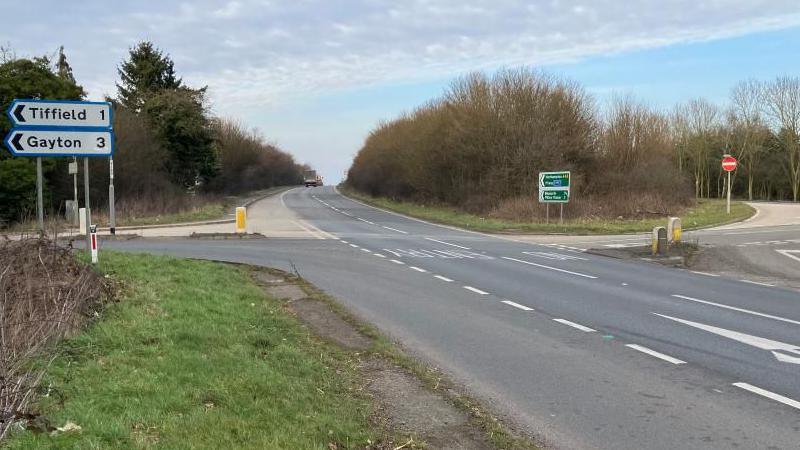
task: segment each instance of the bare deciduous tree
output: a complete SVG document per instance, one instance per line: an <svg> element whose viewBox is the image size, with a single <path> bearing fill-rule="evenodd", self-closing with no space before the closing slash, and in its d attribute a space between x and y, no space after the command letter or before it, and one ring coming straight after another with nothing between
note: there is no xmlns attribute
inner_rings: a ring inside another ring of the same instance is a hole
<svg viewBox="0 0 800 450"><path fill-rule="evenodd" d="M800 78L783 76L766 85L764 90L765 102L765 108L772 121L784 152L787 165L788 174L791 184L793 199L797 203L800 193Z"/></svg>

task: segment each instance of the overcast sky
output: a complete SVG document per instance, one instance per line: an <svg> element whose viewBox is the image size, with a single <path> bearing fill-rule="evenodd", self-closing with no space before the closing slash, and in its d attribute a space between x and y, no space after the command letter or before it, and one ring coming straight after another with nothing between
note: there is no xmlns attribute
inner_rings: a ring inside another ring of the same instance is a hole
<svg viewBox="0 0 800 450"><path fill-rule="evenodd" d="M7 19L0 28L0 45L11 47L21 57L53 53L63 44L77 79L94 99L116 94L116 67L139 40L151 40L174 59L178 73L191 86L208 85L214 113L240 119L295 156L321 170L328 181L337 181L368 133L381 119L389 119L440 94L453 77L475 70L491 71L501 67L534 66L580 81L601 102L613 92L630 92L660 108L700 95L722 102L734 81L750 77L769 78L787 73L799 75L797 51L800 40L800 3L796 0L602 0L584 1L354 0L350 1L294 0L186 1L0 0L0 10Z"/></svg>

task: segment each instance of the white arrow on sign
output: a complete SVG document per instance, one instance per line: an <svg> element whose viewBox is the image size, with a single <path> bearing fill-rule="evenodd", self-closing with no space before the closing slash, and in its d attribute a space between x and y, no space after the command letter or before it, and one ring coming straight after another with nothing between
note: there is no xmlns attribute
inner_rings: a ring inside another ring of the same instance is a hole
<svg viewBox="0 0 800 450"><path fill-rule="evenodd" d="M773 340L750 335L705 324L694 322L657 313L652 314L681 323L743 343L761 349L770 351L778 361L793 364L800 364L800 347ZM792 356L781 352L791 353L799 356Z"/></svg>
<svg viewBox="0 0 800 450"><path fill-rule="evenodd" d="M111 131L84 131L49 129L12 129L5 141L7 148L16 156L109 156L113 154L114 139Z"/></svg>
<svg viewBox="0 0 800 450"><path fill-rule="evenodd" d="M14 126L23 126L27 127L42 126L83 127L102 128L110 128L112 123L112 112L110 103L104 102L58 101L36 100L15 100L10 106L7 113Z"/></svg>

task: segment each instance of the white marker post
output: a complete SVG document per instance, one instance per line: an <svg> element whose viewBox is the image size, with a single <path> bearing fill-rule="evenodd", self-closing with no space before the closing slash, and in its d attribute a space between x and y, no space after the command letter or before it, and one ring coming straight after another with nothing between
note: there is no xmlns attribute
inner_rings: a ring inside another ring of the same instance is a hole
<svg viewBox="0 0 800 450"><path fill-rule="evenodd" d="M92 264L98 264L98 255L97 230L97 225L90 225L91 247L91 260Z"/></svg>

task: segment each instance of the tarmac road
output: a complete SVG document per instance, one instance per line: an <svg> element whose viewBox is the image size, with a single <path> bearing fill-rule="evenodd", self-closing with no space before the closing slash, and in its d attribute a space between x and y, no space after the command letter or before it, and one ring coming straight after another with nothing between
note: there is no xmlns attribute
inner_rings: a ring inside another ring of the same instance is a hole
<svg viewBox="0 0 800 450"><path fill-rule="evenodd" d="M104 247L264 265L296 271L420 357L443 370L506 419L557 448L669 449L712 448L797 448L800 431L800 294L794 291L640 263L616 260L551 246L521 242L433 225L361 205L327 188L297 188L285 194L279 206L273 199L272 208L284 207L306 227L305 234L262 240L203 241L176 238L106 242ZM264 213L285 214L263 208Z"/></svg>

